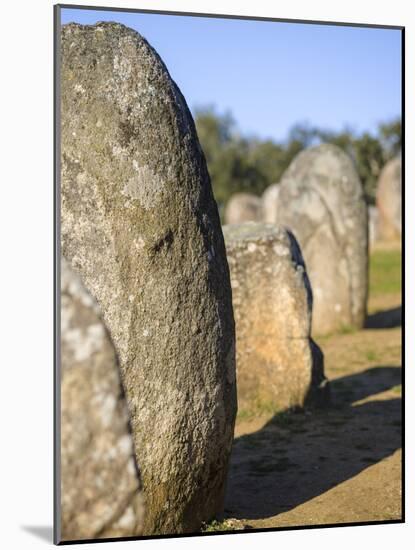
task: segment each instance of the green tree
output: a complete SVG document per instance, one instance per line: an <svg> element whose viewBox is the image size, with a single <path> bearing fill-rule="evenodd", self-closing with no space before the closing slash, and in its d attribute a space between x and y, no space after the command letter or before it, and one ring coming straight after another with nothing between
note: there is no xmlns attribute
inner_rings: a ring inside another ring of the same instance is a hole
<svg viewBox="0 0 415 550"><path fill-rule="evenodd" d="M239 137L236 132L236 126L230 112L223 115L217 114L213 108L196 110L195 121L198 134L207 162L215 197L220 207L226 202L232 194L241 191L249 191L254 192L257 187L261 188L262 176L254 163L250 161L250 144L248 140Z"/></svg>
<svg viewBox="0 0 415 550"><path fill-rule="evenodd" d="M368 203L374 203L376 194L377 183L380 172L384 164L384 154L379 140L365 132L362 136L353 140L353 155L359 176L360 176Z"/></svg>
<svg viewBox="0 0 415 550"><path fill-rule="evenodd" d="M213 107L196 109L195 116L196 129L208 163L214 161L224 147L232 141L232 137L235 129L235 122L231 114L228 112L223 115L218 115Z"/></svg>
<svg viewBox="0 0 415 550"><path fill-rule="evenodd" d="M379 126L379 130L380 138L385 155L385 161L386 161L400 153L402 148L402 130L401 119L397 119L390 122L381 124Z"/></svg>
<svg viewBox="0 0 415 550"><path fill-rule="evenodd" d="M375 199L377 181L381 170L386 162L400 151L402 144L401 123L399 119L379 125L378 130L374 135L368 132L358 135L350 127L336 132L312 126L306 123L298 123L292 127L285 142L277 143L270 139L262 140L257 138L241 136L230 112L218 114L213 107L196 110L195 121L200 141L205 154L215 196L221 210L232 194L237 192L246 191L259 195L271 184L278 182L296 155L305 148L323 142L337 145L350 155L354 161L363 185L367 201L372 204Z"/></svg>

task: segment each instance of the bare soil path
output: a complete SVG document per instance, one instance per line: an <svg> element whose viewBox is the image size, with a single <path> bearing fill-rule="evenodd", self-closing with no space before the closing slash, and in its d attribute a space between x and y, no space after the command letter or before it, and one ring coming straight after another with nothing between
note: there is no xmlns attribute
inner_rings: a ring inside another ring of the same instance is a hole
<svg viewBox="0 0 415 550"><path fill-rule="evenodd" d="M370 521L399 520L401 515L401 348L400 293L390 293L384 296L374 296L369 303L370 317L364 330L317 339L325 354L326 372L331 382L332 405L327 409L317 412L269 414L247 420L241 418L237 423L226 500L226 518L236 518L231 522L232 528L262 528Z"/></svg>

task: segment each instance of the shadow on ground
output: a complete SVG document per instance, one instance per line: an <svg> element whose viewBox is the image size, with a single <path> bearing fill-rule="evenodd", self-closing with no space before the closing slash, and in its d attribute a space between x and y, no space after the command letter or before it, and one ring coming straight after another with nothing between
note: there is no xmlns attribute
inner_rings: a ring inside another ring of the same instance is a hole
<svg viewBox="0 0 415 550"><path fill-rule="evenodd" d="M22 529L27 532L41 539L50 543L54 542L53 541L53 530L52 526L22 526Z"/></svg>
<svg viewBox="0 0 415 550"><path fill-rule="evenodd" d="M378 366L362 372L337 379L331 383L332 404L328 410L311 413L278 413L259 431L239 437L235 440L232 454L225 510L225 516L242 519L253 519L268 518L289 510L325 492L392 454L401 447L401 401L400 397L359 403L359 401L398 386L401 382L401 368L394 366Z"/></svg>
<svg viewBox="0 0 415 550"><path fill-rule="evenodd" d="M365 324L365 328L372 329L382 329L400 327L402 323L402 307L400 306L387 310L378 312L374 314L368 315Z"/></svg>

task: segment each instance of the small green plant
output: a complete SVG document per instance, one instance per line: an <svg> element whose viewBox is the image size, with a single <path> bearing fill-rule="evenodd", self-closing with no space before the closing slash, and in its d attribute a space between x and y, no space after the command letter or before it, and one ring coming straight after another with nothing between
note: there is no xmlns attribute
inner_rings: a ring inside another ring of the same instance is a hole
<svg viewBox="0 0 415 550"><path fill-rule="evenodd" d="M203 525L201 531L204 532L219 532L236 530L242 528L238 524L236 520L226 519L222 521L214 520L209 523Z"/></svg>
<svg viewBox="0 0 415 550"><path fill-rule="evenodd" d="M344 335L356 333L357 329L353 326L346 324L341 325L338 329L325 334L319 334L318 337L318 341L319 343L323 343L329 340L334 336L338 334L344 334Z"/></svg>
<svg viewBox="0 0 415 550"><path fill-rule="evenodd" d="M249 408L244 408L238 409L237 418L238 421L248 421L256 417L270 415L277 413L279 409L278 405L274 402L259 400L253 402Z"/></svg>
<svg viewBox="0 0 415 550"><path fill-rule="evenodd" d="M366 359L371 362L377 361L379 360L378 355L375 351L371 350L367 350L366 353Z"/></svg>
<svg viewBox="0 0 415 550"><path fill-rule="evenodd" d="M357 330L356 328L350 325L345 324L343 325L342 325L339 331L340 334L352 334L356 332Z"/></svg>

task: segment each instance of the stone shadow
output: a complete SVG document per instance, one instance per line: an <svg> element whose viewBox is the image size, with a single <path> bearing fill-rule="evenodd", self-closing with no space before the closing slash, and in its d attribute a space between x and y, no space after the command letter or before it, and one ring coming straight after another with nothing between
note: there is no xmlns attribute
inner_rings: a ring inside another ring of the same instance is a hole
<svg viewBox="0 0 415 550"><path fill-rule="evenodd" d="M399 306L388 310L378 312L367 316L365 324L365 328L370 329L384 329L391 328L400 327L402 323L402 308L403 307Z"/></svg>
<svg viewBox="0 0 415 550"><path fill-rule="evenodd" d="M225 513L226 517L250 519L268 518L292 509L323 493L358 474L363 470L389 456L401 447L401 397L384 400L375 400L360 404L362 399L396 387L401 381L401 368L394 366L378 366L362 372L337 379L331 382L332 405L326 410L310 412L285 412L277 414L259 431L235 438L228 481Z"/></svg>
<svg viewBox="0 0 415 550"><path fill-rule="evenodd" d="M21 528L25 531L35 536L40 539L45 541L49 543L53 543L53 530L52 526L22 526Z"/></svg>

